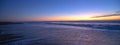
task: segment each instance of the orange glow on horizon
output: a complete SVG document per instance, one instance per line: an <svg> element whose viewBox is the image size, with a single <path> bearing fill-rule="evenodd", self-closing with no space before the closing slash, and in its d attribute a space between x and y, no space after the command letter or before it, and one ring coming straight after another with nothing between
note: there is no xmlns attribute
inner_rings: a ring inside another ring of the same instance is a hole
<svg viewBox="0 0 120 45"><path fill-rule="evenodd" d="M85 20L120 20L120 17L119 19L120 16L108 16L110 17L103 17L97 18L85 17L55 17L45 18L41 18L38 20L47 21L72 21Z"/></svg>

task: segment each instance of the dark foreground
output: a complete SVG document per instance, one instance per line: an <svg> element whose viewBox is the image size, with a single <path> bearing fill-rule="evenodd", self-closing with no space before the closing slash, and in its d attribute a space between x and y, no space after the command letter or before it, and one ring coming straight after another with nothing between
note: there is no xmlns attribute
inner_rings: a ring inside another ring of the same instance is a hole
<svg viewBox="0 0 120 45"><path fill-rule="evenodd" d="M120 45L120 31L118 27L120 26L119 23L115 24L112 23L112 24L114 28L113 29L110 22L109 26L112 28L108 28L108 26L103 24L102 26L101 24L96 26L95 24L94 26L92 25L96 23L94 23L92 24L91 22L92 26L87 23L83 25L82 23L82 25L77 23L59 23L53 22L51 23L32 23L20 24L4 25L0 25L0 45ZM104 25L104 29L103 27ZM116 29L115 27L116 25Z"/></svg>

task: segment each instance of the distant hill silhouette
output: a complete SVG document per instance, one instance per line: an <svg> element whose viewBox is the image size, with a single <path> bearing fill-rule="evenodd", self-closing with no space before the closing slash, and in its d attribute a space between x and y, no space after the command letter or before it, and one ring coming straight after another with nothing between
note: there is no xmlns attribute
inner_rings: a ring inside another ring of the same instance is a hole
<svg viewBox="0 0 120 45"><path fill-rule="evenodd" d="M23 23L13 22L0 22L0 25L4 25L11 24L21 24Z"/></svg>

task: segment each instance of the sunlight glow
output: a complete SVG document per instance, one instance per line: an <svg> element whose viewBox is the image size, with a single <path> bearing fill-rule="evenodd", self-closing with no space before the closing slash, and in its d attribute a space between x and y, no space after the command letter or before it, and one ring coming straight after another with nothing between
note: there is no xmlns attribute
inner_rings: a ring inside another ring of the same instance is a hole
<svg viewBox="0 0 120 45"><path fill-rule="evenodd" d="M80 16L82 17L77 17L73 16L75 17L57 17L45 18L40 18L40 20L49 21L72 21L85 20L119 20L120 18L119 19L120 16L113 16L107 17L95 18L91 18L90 16L88 17L85 16L85 17Z"/></svg>

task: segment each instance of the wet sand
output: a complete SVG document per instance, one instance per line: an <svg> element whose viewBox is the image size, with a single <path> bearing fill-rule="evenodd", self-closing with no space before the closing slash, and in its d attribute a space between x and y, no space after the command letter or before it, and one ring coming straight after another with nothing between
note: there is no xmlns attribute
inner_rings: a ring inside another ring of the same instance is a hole
<svg viewBox="0 0 120 45"><path fill-rule="evenodd" d="M0 30L0 44L3 44L16 41L21 39L22 37L22 36L15 34L3 34L4 31Z"/></svg>
<svg viewBox="0 0 120 45"><path fill-rule="evenodd" d="M22 36L18 37L20 36L17 37L22 38L21 40L13 41L12 41L8 43L4 43L4 45L9 45L7 44L12 45L120 45L120 32L118 29L117 31L113 30L96 29L92 28L80 27L68 26L60 25L56 25L40 24L29 24L25 25L12 25L12 26L10 25L1 27L1 29L7 30L4 32L11 34L18 34L23 36L21 37ZM14 40L16 38L15 36Z"/></svg>

